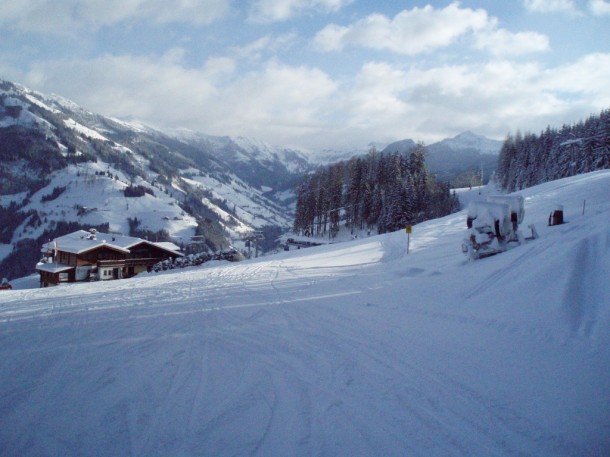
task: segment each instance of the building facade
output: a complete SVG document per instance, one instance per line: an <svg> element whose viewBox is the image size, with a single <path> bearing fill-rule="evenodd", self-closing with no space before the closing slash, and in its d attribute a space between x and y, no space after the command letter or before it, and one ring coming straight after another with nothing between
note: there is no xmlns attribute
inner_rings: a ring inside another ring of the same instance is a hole
<svg viewBox="0 0 610 457"><path fill-rule="evenodd" d="M182 255L177 246L166 243L155 243L140 238L96 232L93 228L91 231L80 230L53 240L43 246L42 250L43 258L36 268L40 275L40 286L44 287L69 282L118 279L131 277L143 271L150 271L153 265L161 261L169 259L174 260Z"/></svg>

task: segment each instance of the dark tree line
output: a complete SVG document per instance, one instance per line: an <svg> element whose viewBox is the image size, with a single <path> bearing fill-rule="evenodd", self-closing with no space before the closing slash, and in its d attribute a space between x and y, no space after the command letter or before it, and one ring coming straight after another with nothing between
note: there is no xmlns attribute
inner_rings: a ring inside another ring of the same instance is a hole
<svg viewBox="0 0 610 457"><path fill-rule="evenodd" d="M58 186L54 187L51 193L46 195L41 196L41 202L43 203L48 202L54 200L60 196L67 188L66 186Z"/></svg>
<svg viewBox="0 0 610 457"><path fill-rule="evenodd" d="M460 207L456 197L451 195L448 183L436 182L428 172L425 165L425 147L420 144L408 154L398 152L386 154L378 153L373 149L364 157L355 157L346 162L341 162L320 168L315 172L305 177L296 190L296 212L294 224L295 232L303 234L336 236L342 223L349 228L353 234L355 230L371 230L376 229L379 234L401 229L408 225L448 214Z"/></svg>
<svg viewBox="0 0 610 457"><path fill-rule="evenodd" d="M538 135L528 133L524 135L518 133L514 136L507 136L500 153L498 162L497 179L502 188L508 191L514 191L545 182L597 170L610 168L610 109L602 111L599 116L591 116L585 121L571 126L565 125L560 129L553 129L549 127Z"/></svg>
<svg viewBox="0 0 610 457"><path fill-rule="evenodd" d="M128 185L124 190L124 196L127 198L143 197L147 193L153 196L155 196L153 191L147 187L142 185Z"/></svg>

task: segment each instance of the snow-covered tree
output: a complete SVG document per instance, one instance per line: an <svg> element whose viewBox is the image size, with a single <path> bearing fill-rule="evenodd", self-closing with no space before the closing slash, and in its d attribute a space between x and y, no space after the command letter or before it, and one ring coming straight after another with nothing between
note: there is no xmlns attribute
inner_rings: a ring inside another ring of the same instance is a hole
<svg viewBox="0 0 610 457"><path fill-rule="evenodd" d="M604 110L597 116L591 116L585 121L569 126L565 125L559 130L549 127L539 135L528 133L522 136L519 132L514 136L507 136L500 152L497 171L498 182L506 191L513 191L544 182L600 169L610 168L610 110Z"/></svg>

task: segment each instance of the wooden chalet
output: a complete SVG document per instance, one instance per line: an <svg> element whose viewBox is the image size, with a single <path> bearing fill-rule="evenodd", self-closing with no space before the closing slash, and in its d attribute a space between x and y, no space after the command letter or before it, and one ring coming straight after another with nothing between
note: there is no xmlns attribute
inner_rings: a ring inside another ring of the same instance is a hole
<svg viewBox="0 0 610 457"><path fill-rule="evenodd" d="M93 228L91 231L80 230L58 238L44 245L42 249L43 260L35 266L40 275L41 288L66 282L118 279L131 277L138 273L151 270L153 265L161 261L169 259L173 260L184 255L171 247L178 247L168 243L155 243L140 238L96 232Z"/></svg>

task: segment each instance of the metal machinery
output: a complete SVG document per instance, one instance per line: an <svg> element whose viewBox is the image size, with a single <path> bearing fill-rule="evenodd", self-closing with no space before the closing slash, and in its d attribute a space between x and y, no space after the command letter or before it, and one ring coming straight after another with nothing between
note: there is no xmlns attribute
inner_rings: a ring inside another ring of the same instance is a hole
<svg viewBox="0 0 610 457"><path fill-rule="evenodd" d="M523 221L525 213L524 208L524 198L520 196L488 196L486 201L475 201L470 203L467 214L467 225L468 231L467 236L462 243L462 251L473 260L493 255L505 251L513 246L522 244L525 239L518 227ZM532 235L528 239L538 238L534 226L530 225Z"/></svg>

